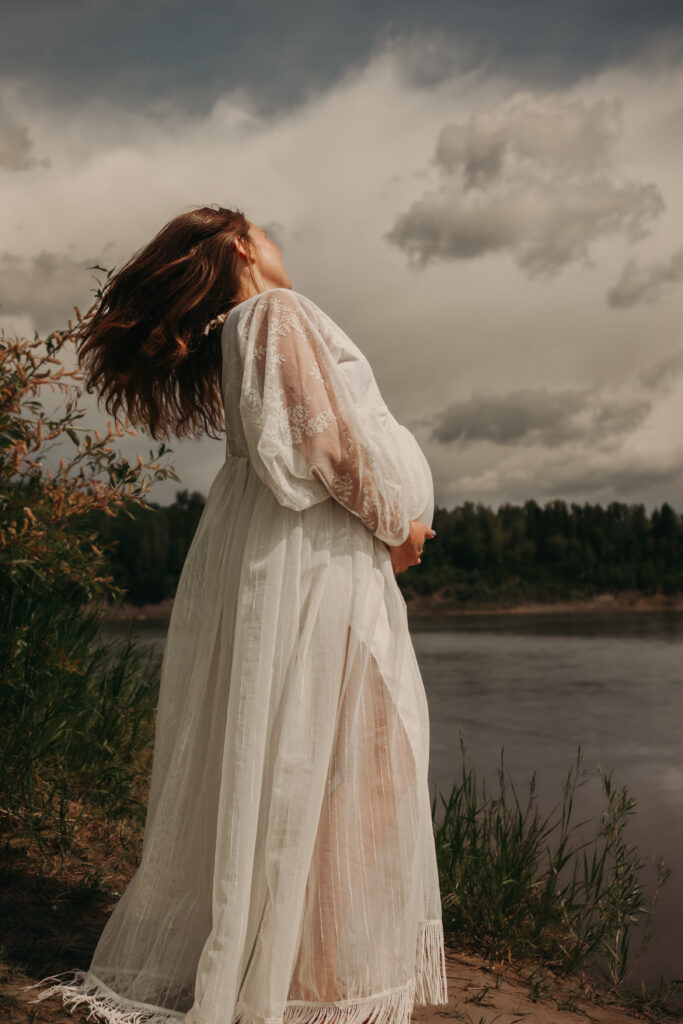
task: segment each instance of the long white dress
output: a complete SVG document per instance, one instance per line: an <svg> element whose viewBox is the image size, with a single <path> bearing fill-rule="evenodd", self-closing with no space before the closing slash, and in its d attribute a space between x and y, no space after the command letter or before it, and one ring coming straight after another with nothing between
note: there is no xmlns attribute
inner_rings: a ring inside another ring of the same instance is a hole
<svg viewBox="0 0 683 1024"><path fill-rule="evenodd" d="M179 581L163 658L148 806L140 864L101 934L89 968L51 976L35 1001L57 993L70 1008L80 1004L112 1024L181 1021L191 1024L409 1024L413 1003L447 1003L441 906L428 783L429 710L408 627L406 608L386 545L404 542L412 519L431 525L434 499L430 467L413 434L390 415L366 358L340 327L309 299L291 289L274 287L233 308L223 326L223 391L226 419L226 459L213 482Z"/></svg>

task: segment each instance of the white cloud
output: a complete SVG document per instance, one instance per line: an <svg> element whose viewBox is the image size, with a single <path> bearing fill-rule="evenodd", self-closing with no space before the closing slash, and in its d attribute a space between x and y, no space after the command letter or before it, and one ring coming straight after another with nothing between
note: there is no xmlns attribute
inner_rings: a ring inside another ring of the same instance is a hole
<svg viewBox="0 0 683 1024"><path fill-rule="evenodd" d="M436 162L446 173L462 173L465 190L475 187L484 188L504 175L523 172L526 163L527 174L543 169L552 174L560 173L563 177L600 171L611 161L612 151L620 130L621 106L618 100L600 100L590 105L578 100L563 101L557 96L538 97L530 93L518 95L499 107L474 113L466 124L449 124L442 129L436 146Z"/></svg>
<svg viewBox="0 0 683 1024"><path fill-rule="evenodd" d="M439 133L434 161L442 176L441 183L413 202L386 235L387 240L402 248L421 268L433 261L473 258L492 251L509 251L530 277L553 275L572 262L589 263L590 244L605 236L621 233L633 242L643 238L665 205L656 183L619 180L614 169L613 150L618 134L621 105L617 100L589 102L522 93L491 110L473 114L468 121L446 124Z"/></svg>

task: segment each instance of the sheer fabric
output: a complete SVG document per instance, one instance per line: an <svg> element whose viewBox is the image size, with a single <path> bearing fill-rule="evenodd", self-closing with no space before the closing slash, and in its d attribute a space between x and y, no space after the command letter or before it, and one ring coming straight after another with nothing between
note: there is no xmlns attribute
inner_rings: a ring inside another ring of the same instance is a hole
<svg viewBox="0 0 683 1024"><path fill-rule="evenodd" d="M429 734L428 706L387 544L404 542L412 518L432 525L433 487L429 466L413 434L394 419L383 401L368 361L347 335L311 300L292 290L275 287L234 307L223 326L223 392L226 420L226 456L211 488L178 585L163 658L148 806L140 865L101 934L88 969L42 979L39 999L58 993L69 1007L82 1004L112 1024L182 1021L192 1024L365 1024L409 1024L413 1003L447 1003L441 907L428 782Z"/></svg>

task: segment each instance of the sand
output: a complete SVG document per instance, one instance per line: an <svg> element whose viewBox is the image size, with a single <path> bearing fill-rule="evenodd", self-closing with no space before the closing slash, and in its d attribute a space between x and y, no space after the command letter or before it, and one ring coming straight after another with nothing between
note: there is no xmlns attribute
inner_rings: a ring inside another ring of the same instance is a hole
<svg viewBox="0 0 683 1024"><path fill-rule="evenodd" d="M646 1015L632 1011L618 1002L611 1004L604 999L599 1003L581 996L579 980L555 979L546 987L534 985L540 976L530 967L503 963L490 967L487 960L476 955L453 950L446 946L446 968L449 1000L447 1006L415 1006L411 1015L416 1024L443 1024L445 1019L475 1024L511 1024L524 1021L528 1024L576 1024L581 1021L590 1021L596 1024L628 1024L635 1021L666 1020L680 1024L683 1016L666 1016L656 1012Z"/></svg>

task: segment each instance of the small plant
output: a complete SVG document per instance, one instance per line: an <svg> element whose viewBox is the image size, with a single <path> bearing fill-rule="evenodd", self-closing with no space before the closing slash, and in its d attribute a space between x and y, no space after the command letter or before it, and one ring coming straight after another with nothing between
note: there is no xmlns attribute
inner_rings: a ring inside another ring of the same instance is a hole
<svg viewBox="0 0 683 1024"><path fill-rule="evenodd" d="M595 970L613 987L619 986L630 973L652 937L652 922L660 891L670 874L661 857L656 858L657 881L656 890L649 904L644 901L644 888L639 874L646 862L624 835L628 816L634 813L635 799L629 796L625 786L615 791L612 784L612 772L607 773L598 765L598 770L608 805L600 820L598 839L603 841L601 854L594 851L589 862L585 852L582 856L582 880L577 882L575 873L570 884L561 891L561 897L572 909L569 913L574 929L585 938L586 946L596 953ZM642 917L647 926L635 955L629 966L628 959L632 927L638 924ZM577 892L583 894L580 902L576 897Z"/></svg>
<svg viewBox="0 0 683 1024"><path fill-rule="evenodd" d="M477 1005L492 1006L496 1005L491 1000L486 998L489 990L494 986L485 985L480 989L471 995L465 1002L469 1002L476 1003Z"/></svg>
<svg viewBox="0 0 683 1024"><path fill-rule="evenodd" d="M498 794L487 798L485 782L480 803L474 771L466 766L463 740L461 734L462 780L455 784L447 799L440 794L444 810L441 822L436 823L436 794L432 806L441 887L444 927L454 942L490 957L537 963L539 969L528 977L536 999L547 989L546 970L562 975L592 976L608 986L607 991L628 1000L625 984L652 935L651 925L659 893L670 872L660 857L655 859L657 874L655 894L647 902L641 875L645 862L625 836L626 824L636 805L625 786L615 790L611 774L598 768L607 804L594 839L576 844L570 842L572 832L587 822L570 825L575 788L586 783L586 771L580 768L581 748L565 783L560 819L540 816L535 795L535 772L530 782L528 804L523 811L512 784L513 804L507 796L502 752ZM637 951L631 956L631 938L634 927L643 922L647 925ZM675 979L666 986L668 996L683 989L683 982ZM656 999L662 1003L662 985ZM641 1002L650 997L643 992Z"/></svg>

